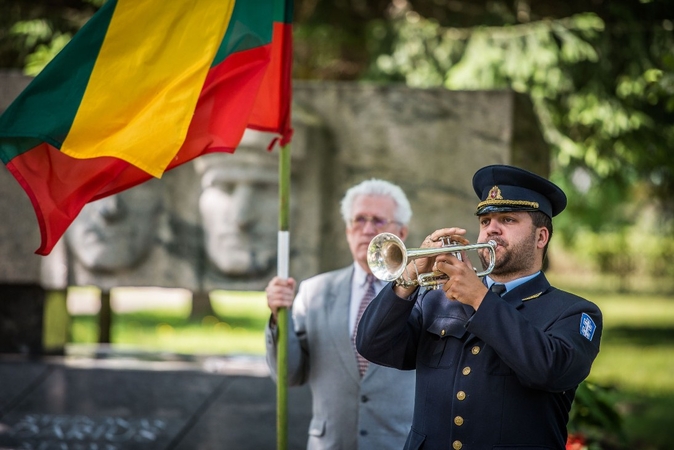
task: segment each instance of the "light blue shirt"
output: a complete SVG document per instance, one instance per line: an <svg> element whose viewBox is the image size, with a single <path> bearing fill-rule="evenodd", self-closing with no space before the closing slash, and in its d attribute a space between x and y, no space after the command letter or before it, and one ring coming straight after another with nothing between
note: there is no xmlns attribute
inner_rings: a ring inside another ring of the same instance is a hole
<svg viewBox="0 0 674 450"><path fill-rule="evenodd" d="M505 284L506 290L504 294L517 287L536 277L541 272L539 271L531 275L519 278L515 280L512 280L506 283ZM495 282L488 276L485 277L487 287L490 289Z"/></svg>

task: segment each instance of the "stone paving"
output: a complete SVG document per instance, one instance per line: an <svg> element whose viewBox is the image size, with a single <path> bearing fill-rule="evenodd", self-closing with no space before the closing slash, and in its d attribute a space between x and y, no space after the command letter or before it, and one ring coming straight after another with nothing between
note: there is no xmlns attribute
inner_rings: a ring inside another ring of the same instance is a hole
<svg viewBox="0 0 674 450"><path fill-rule="evenodd" d="M178 357L167 355L151 355L113 354L103 351L88 357L54 357L28 358L12 355L0 355L0 450L128 450L165 449L187 450L238 449L264 450L277 448L276 417L276 386L270 378L263 357ZM288 389L288 449L305 449L310 413L310 393L307 387Z"/></svg>

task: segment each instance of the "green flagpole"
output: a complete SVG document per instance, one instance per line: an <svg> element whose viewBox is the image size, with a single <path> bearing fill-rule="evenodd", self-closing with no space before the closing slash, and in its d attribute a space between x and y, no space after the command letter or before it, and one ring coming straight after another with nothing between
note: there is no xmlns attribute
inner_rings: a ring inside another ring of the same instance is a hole
<svg viewBox="0 0 674 450"><path fill-rule="evenodd" d="M288 430L287 411L287 392L288 388L287 365L288 356L287 352L288 344L288 312L286 308L281 308L278 312L277 320L278 332L277 363L277 450L287 450L287 434ZM278 268L277 273L280 278L289 278L289 222L290 180L290 144L280 147L279 161L279 221L278 244Z"/></svg>

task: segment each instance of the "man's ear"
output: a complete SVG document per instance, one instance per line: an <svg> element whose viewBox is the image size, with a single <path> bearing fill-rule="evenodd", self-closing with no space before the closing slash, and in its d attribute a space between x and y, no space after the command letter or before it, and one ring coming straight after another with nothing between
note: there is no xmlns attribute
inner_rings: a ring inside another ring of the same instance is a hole
<svg viewBox="0 0 674 450"><path fill-rule="evenodd" d="M400 231L399 236L403 242L407 238L409 229L408 228L407 226L402 226Z"/></svg>
<svg viewBox="0 0 674 450"><path fill-rule="evenodd" d="M550 234L548 229L545 227L540 227L536 229L536 238L537 248L542 249L548 244L550 238Z"/></svg>

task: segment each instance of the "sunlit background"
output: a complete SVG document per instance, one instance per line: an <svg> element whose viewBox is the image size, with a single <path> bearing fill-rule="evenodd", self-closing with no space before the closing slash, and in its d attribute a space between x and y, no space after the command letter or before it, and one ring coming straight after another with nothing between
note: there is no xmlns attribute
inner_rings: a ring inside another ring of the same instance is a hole
<svg viewBox="0 0 674 450"><path fill-rule="evenodd" d="M376 0L343 2L302 0L295 1L294 41L294 78L301 80L333 80L404 84L414 88L443 87L456 90L511 89L531 97L539 124L552 153L551 178L568 192L570 207L556 220L549 275L553 283L598 303L604 312L605 327L601 351L588 380L595 390L575 412L575 422L596 435L591 448L674 449L674 267L674 39L674 2L667 0L551 0L543 2L520 0ZM67 354L85 356L103 351L149 358L174 358L178 355L264 354L263 330L268 315L263 292L215 292L211 296L212 312L195 318L188 291L159 289L116 289L111 293L112 319L111 346L98 347L100 295L95 288L70 288L67 295L51 292L45 310L45 349L65 347ZM0 0L0 67L20 69L31 75L38 73L104 1L44 1ZM623 446L613 432L611 410L618 411L625 436Z"/></svg>

